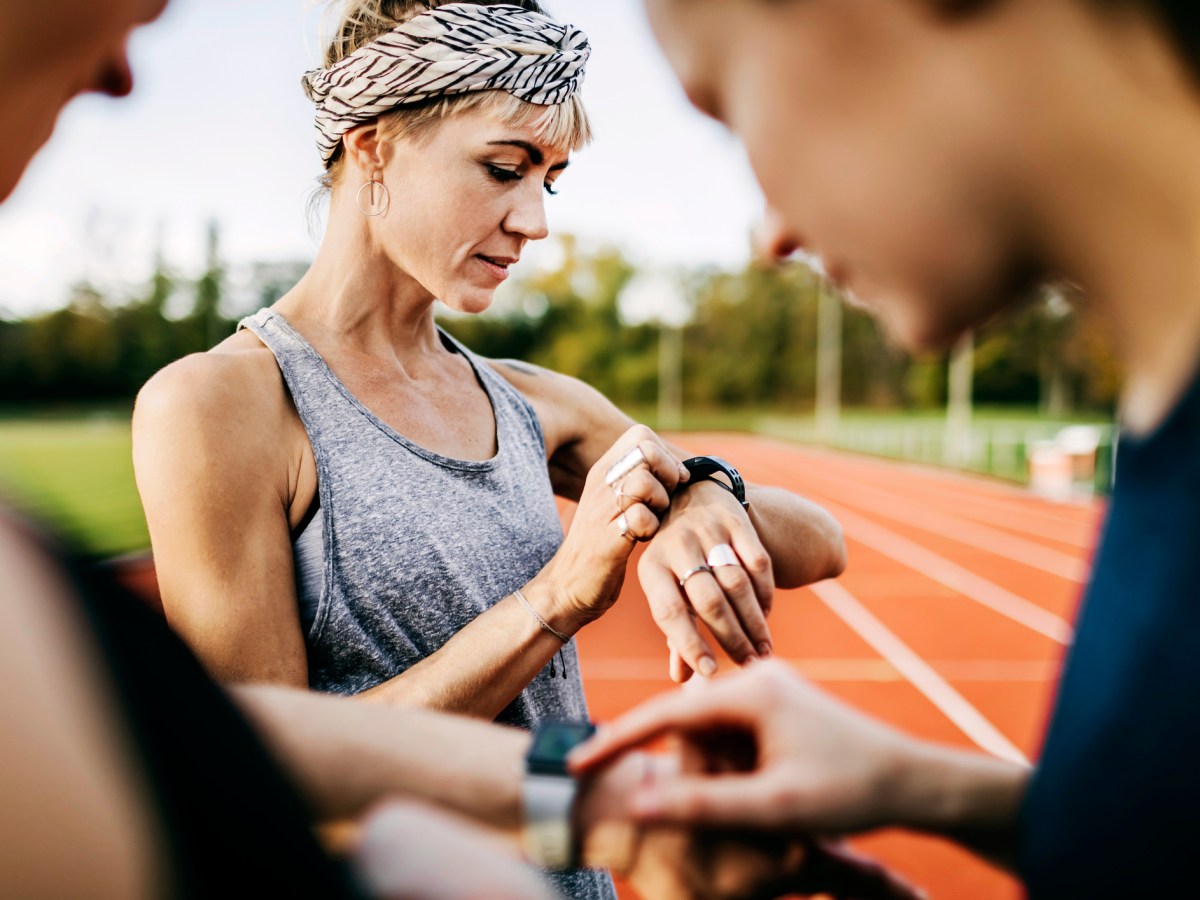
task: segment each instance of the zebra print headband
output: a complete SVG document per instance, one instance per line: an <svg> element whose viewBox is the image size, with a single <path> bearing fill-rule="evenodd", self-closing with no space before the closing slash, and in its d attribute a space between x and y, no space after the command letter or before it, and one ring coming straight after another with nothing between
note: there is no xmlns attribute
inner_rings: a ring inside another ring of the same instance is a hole
<svg viewBox="0 0 1200 900"><path fill-rule="evenodd" d="M403 104L476 91L503 90L526 102L546 106L560 104L572 96L581 84L591 45L583 32L517 6L453 3L431 9L409 20L330 67L308 71L301 80L307 96L317 105L318 150L328 165L347 131Z"/></svg>

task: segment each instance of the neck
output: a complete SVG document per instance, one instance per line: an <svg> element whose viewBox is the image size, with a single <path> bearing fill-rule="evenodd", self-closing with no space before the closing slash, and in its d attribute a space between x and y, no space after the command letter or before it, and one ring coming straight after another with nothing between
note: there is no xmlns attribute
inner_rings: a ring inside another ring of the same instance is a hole
<svg viewBox="0 0 1200 900"><path fill-rule="evenodd" d="M1040 142L1037 155L1044 160L1039 187L1047 211L1039 224L1054 270L1078 282L1110 328L1127 378L1121 403L1124 426L1135 433L1147 433L1159 425L1196 375L1200 357L1200 166L1200 101L1189 74L1159 32L1140 19L1136 28L1127 21L1094 21L1098 39L1075 48L1059 41L1056 65L1065 77L1055 80L1053 89L1069 92L1041 109L1073 110L1071 131L1064 133L1062 123L1025 121L1022 126L1035 134L1054 135Z"/></svg>
<svg viewBox="0 0 1200 900"><path fill-rule="evenodd" d="M374 238L369 220L346 198L335 193L331 201L326 233L314 263L298 284L277 305L281 313L297 326L363 352L388 356L406 356L416 352L442 352L434 320L434 296L390 257Z"/></svg>

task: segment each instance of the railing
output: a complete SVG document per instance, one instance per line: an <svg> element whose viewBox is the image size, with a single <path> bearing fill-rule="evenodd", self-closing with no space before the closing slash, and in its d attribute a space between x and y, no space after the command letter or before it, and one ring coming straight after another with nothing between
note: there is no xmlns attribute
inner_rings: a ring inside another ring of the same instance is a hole
<svg viewBox="0 0 1200 900"><path fill-rule="evenodd" d="M944 420L935 418L893 422L842 420L831 438L821 439L814 425L781 419L764 418L759 424L761 432L872 455L976 472L1026 484L1058 498L1082 494L1108 494L1112 477L1114 428L1106 423L1080 426L1054 422L974 422L968 430L953 434Z"/></svg>

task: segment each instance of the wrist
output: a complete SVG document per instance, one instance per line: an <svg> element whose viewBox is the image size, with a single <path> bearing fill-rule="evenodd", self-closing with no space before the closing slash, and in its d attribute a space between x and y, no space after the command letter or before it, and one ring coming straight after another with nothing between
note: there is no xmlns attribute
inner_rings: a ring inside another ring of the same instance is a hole
<svg viewBox="0 0 1200 900"><path fill-rule="evenodd" d="M581 781L575 812L575 824L582 864L591 868L606 868L618 875L628 874L636 860L641 840L641 829L631 814L633 797L652 771L655 759L646 753L634 752L625 755L615 762Z"/></svg>
<svg viewBox="0 0 1200 900"><path fill-rule="evenodd" d="M532 579L522 590L525 597L547 624L557 632L572 637L595 617L566 599L564 593L555 588L556 580L551 572L545 572Z"/></svg>
<svg viewBox="0 0 1200 900"><path fill-rule="evenodd" d="M1006 828L1015 822L1030 770L1026 767L974 752L961 751L907 739L894 753L885 780L891 785L886 806L888 821L880 823L944 836Z"/></svg>

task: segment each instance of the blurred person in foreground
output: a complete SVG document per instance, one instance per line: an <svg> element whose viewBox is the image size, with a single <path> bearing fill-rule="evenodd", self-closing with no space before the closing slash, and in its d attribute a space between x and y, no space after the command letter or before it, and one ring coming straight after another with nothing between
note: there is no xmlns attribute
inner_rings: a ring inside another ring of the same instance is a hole
<svg viewBox="0 0 1200 900"><path fill-rule="evenodd" d="M754 847L714 834L630 826L627 801L637 783L669 774L671 765L635 758L575 783L561 822L552 822L543 803L529 819L530 775L521 780L522 760L535 757L528 733L428 711L385 709L285 688L242 687L229 700L162 620L96 570L55 551L47 540L0 509L0 571L4 576L0 663L0 895L21 897L288 896L353 897L550 897L548 886L516 858L515 844L546 847L536 830L552 824L570 838L556 852L593 865L614 865L648 897L764 896L793 891L828 891L852 897L907 898L912 894L868 865L808 839ZM84 91L123 96L133 88L125 47L131 30L161 13L164 0L10 0L0 21L0 116L11 128L0 153L0 202L9 196L66 102ZM311 823L336 819L362 823L344 866L332 860L313 838ZM445 810L379 800L404 795L435 801Z"/></svg>
<svg viewBox="0 0 1200 900"><path fill-rule="evenodd" d="M841 835L894 825L943 835L1020 874L1032 898L1152 897L1195 893L1194 848L1200 804L1200 415L1200 33L1193 3L1126 0L946 0L646 0L653 29L692 102L741 136L779 226L772 240L785 252L800 246L822 257L831 276L881 318L893 336L909 349L939 347L1018 304L1046 279L1067 279L1081 287L1093 312L1108 323L1126 374L1115 488L1040 758L1033 769L922 743L862 716L779 665L769 663L697 690L658 699L625 716L577 759L584 766L667 731L738 745L753 761L748 771L663 782L638 800L644 820L718 823Z"/></svg>
<svg viewBox="0 0 1200 900"><path fill-rule="evenodd" d="M317 148L330 201L326 231L314 263L292 290L210 351L178 360L153 377L139 395L134 417L134 460L167 618L214 676L224 681L270 683L471 715L528 728L544 720L587 716L574 636L612 608L637 541L651 541L638 565L647 600L670 649L663 659L676 679L716 671L716 655L695 622L699 619L736 664L769 655L772 644L766 618L776 586L793 587L839 574L845 556L839 527L823 510L784 490L750 485L743 506L726 484L686 476L680 455L593 389L572 378L522 363L481 358L441 330L434 319L439 306L474 316L484 312L530 242L547 238L546 198L564 187L571 154L591 138L579 90L591 47L582 31L549 18L536 0L505 4L427 0L345 0L330 7L337 21L322 65L302 78L316 109ZM578 502L565 539L554 495Z"/></svg>

